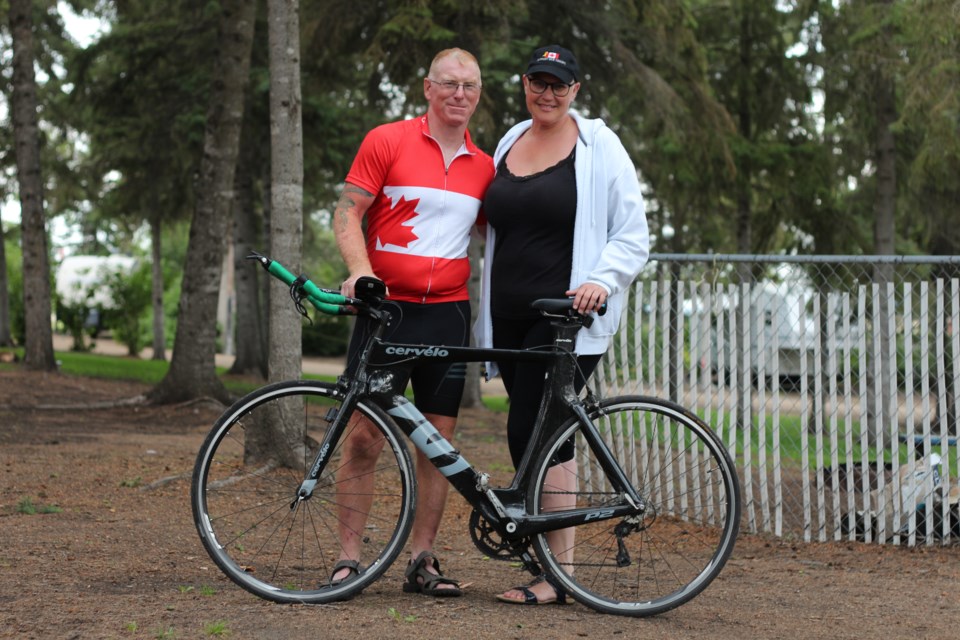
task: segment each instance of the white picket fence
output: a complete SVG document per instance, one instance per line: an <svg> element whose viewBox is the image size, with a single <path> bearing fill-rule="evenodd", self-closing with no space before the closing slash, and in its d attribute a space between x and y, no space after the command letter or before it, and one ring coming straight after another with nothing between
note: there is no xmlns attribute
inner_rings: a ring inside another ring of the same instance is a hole
<svg viewBox="0 0 960 640"><path fill-rule="evenodd" d="M620 330L597 375L603 394L636 393L672 398L700 415L722 438L740 468L744 503L743 530L820 541L846 539L898 544L947 544L960 540L960 450L957 446L957 418L960 414L960 331L960 257L770 257L654 255L651 267L634 284ZM755 281L737 283L737 267L747 266Z"/></svg>

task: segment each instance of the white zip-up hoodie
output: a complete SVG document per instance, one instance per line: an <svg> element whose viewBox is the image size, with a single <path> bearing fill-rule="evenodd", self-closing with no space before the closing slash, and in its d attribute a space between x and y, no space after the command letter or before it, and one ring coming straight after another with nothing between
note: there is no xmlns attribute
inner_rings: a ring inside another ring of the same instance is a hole
<svg viewBox="0 0 960 640"><path fill-rule="evenodd" d="M649 235L642 194L636 170L620 140L600 119L586 119L571 109L570 113L579 128L575 160L577 196L570 290L586 282L595 283L605 288L608 294L606 315L595 317L594 325L579 332L575 351L580 355L603 354L608 347L611 338L616 332L621 318L624 293L647 261L649 253ZM496 232L488 223L487 227L479 315L474 327L474 335L477 345L484 348L492 347L492 323L490 307L490 278ZM520 136L532 126L532 120L527 120L512 127L500 141L494 155L494 165L499 166L500 161ZM498 372L495 363L487 363L487 376L495 376Z"/></svg>

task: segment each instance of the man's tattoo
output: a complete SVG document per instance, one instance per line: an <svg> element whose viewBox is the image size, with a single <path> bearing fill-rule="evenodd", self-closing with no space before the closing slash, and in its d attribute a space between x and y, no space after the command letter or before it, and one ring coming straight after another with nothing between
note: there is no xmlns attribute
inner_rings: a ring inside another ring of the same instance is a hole
<svg viewBox="0 0 960 640"><path fill-rule="evenodd" d="M334 214L334 225L338 224L342 225L346 223L350 211L357 206L356 197L361 196L369 198L375 195L361 188L351 185L346 185L337 203Z"/></svg>

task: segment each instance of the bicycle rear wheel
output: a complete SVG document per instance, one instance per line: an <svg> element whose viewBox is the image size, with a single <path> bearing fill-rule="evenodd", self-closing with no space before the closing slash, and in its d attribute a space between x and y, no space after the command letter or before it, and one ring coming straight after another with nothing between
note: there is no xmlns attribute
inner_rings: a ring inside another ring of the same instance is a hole
<svg viewBox="0 0 960 640"><path fill-rule="evenodd" d="M722 443L701 420L674 403L640 396L609 398L588 412L611 451L646 505L641 515L597 521L589 518L575 527L534 537L533 546L543 565L579 602L602 612L632 616L651 616L680 606L697 595L720 573L734 546L740 519L740 494L736 470ZM573 508L602 508L626 503L623 495L615 491L575 420L569 422L557 432L535 466L536 474L527 499L533 513L548 513ZM557 466L557 452L570 438L575 439L575 460Z"/></svg>
<svg viewBox="0 0 960 640"><path fill-rule="evenodd" d="M220 417L202 445L195 464L191 494L194 519L203 544L218 567L238 585L260 597L277 602L323 603L350 598L383 574L402 549L411 528L415 502L414 475L409 453L392 421L379 408L360 402L335 450L328 453L326 467L308 499L298 500L298 492L342 402L342 393L332 384L309 381L290 381L266 386L240 399ZM347 511L363 510L367 524L358 534L363 543L360 576L336 585L330 585L330 577L341 550L338 526ZM341 471L348 462L343 445L348 433L356 429L361 415L373 425L370 452L379 449L374 466L373 481L362 491L355 490L357 479ZM276 425L283 421L285 431L292 425L304 431L302 440L298 435L289 450L258 455L258 450L277 449L273 444L281 437Z"/></svg>

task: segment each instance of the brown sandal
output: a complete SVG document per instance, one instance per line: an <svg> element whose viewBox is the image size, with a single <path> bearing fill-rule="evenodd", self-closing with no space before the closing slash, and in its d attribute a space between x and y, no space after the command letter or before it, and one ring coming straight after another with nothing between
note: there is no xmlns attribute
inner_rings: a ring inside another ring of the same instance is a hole
<svg viewBox="0 0 960 640"><path fill-rule="evenodd" d="M435 556L430 551L424 551L419 554L416 559L409 564L405 572L406 580L403 585L403 591L407 593L419 593L436 597L457 597L462 595L459 581L448 578L441 574L439 563ZM437 573L432 573L427 570L428 563L434 568ZM445 588L437 588L442 585L452 585Z"/></svg>

